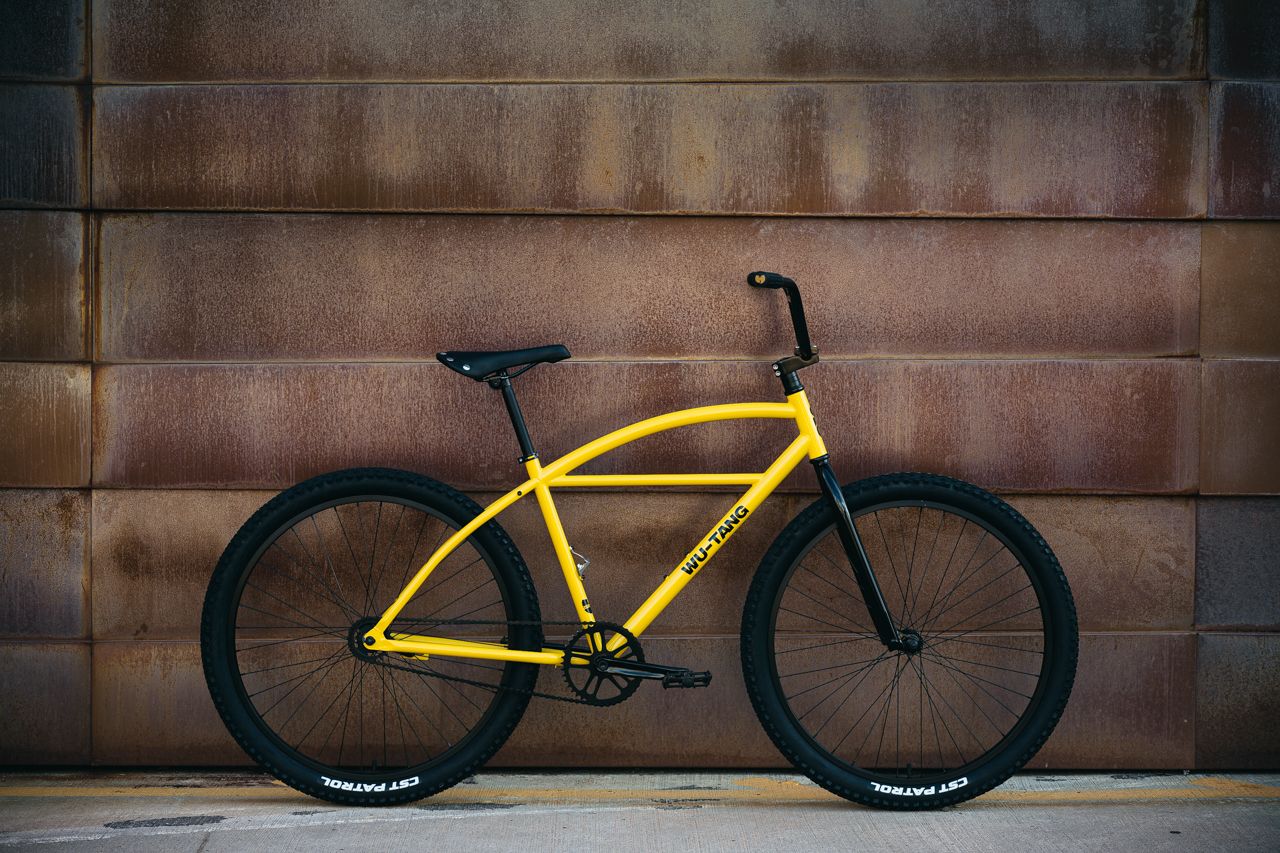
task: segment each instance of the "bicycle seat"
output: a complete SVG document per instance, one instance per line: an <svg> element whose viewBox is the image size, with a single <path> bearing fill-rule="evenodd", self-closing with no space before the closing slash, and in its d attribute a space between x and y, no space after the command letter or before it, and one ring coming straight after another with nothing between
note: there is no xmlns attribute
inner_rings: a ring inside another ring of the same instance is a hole
<svg viewBox="0 0 1280 853"><path fill-rule="evenodd" d="M570 357L570 353L564 345L549 345L538 347L505 351L449 351L437 353L437 359L447 367L462 375L481 381L500 371L516 366L558 362Z"/></svg>

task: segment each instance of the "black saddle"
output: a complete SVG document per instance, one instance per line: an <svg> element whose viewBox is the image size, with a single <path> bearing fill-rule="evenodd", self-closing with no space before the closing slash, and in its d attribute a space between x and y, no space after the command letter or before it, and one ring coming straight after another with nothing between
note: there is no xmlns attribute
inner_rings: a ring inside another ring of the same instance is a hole
<svg viewBox="0 0 1280 853"><path fill-rule="evenodd" d="M526 366L525 369L539 363L554 363L570 357L570 353L564 345L550 345L532 348L506 351L449 351L437 353L437 359L446 366L460 374L479 381L484 381L499 373L516 366Z"/></svg>

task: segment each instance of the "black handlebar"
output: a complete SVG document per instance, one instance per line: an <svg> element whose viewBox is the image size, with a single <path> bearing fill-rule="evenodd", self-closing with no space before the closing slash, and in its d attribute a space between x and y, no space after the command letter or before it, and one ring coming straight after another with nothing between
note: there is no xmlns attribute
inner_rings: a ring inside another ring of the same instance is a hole
<svg viewBox="0 0 1280 853"><path fill-rule="evenodd" d="M757 288L782 289L786 293L797 344L795 352L804 362L816 361L817 348L813 346L809 335L800 292L795 282L791 279L776 273L761 271L748 274L747 280L750 285Z"/></svg>

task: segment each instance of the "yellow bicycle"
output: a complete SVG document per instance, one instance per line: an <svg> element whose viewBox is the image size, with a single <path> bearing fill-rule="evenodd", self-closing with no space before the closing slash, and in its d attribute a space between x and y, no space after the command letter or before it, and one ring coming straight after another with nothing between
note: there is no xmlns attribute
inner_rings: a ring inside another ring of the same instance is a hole
<svg viewBox="0 0 1280 853"><path fill-rule="evenodd" d="M444 483L405 471L365 468L326 473L289 488L258 510L230 541L211 579L202 616L202 657L211 696L229 731L250 756L283 782L314 796L346 804L395 804L430 796L475 773L508 739L532 697L604 706L620 703L647 680L680 690L709 686L711 673L647 659L640 637L803 458L813 465L822 495L782 530L759 566L743 609L741 651L746 688L762 725L783 755L818 784L847 799L886 808L926 808L958 803L999 785L1032 757L1050 735L1067 702L1077 664L1076 612L1067 581L1049 546L1024 518L1000 499L970 484L934 475L903 472L839 486L797 372L817 362L796 283L776 273L756 272L747 283L786 292L797 341L796 352L773 363L786 401L709 406L679 411L625 426L543 466L526 427L511 380L534 366L570 357L563 345L501 352L442 352L444 366L500 391L514 428L528 478L484 509ZM557 488L739 486L747 488L636 610L621 624L596 618L581 571L551 494ZM756 473L575 474L582 465L626 443L680 426L743 418L790 419L798 434L765 471ZM544 622L525 561L494 518L528 495L538 503L578 618L569 622ZM557 669L556 690L536 689L542 668Z"/></svg>

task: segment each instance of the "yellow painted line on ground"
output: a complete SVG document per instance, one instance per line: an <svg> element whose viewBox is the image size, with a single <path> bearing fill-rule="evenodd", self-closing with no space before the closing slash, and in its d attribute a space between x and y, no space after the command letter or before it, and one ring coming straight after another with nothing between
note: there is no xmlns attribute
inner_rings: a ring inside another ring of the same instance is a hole
<svg viewBox="0 0 1280 853"><path fill-rule="evenodd" d="M515 803L549 803L644 802L714 804L753 804L760 805L806 802L841 802L838 798L820 788L792 781L748 776L733 782L740 787L708 790L631 789L623 788L537 788L473 786L454 787L422 802L446 804L488 802ZM1216 777L1191 779L1186 787L1108 788L1034 791L998 789L982 796L982 802L1051 804L1055 803L1238 799L1280 799L1280 787ZM116 786L0 786L0 798L191 798L315 802L310 798L279 783L260 786L194 787L168 786L144 787Z"/></svg>

